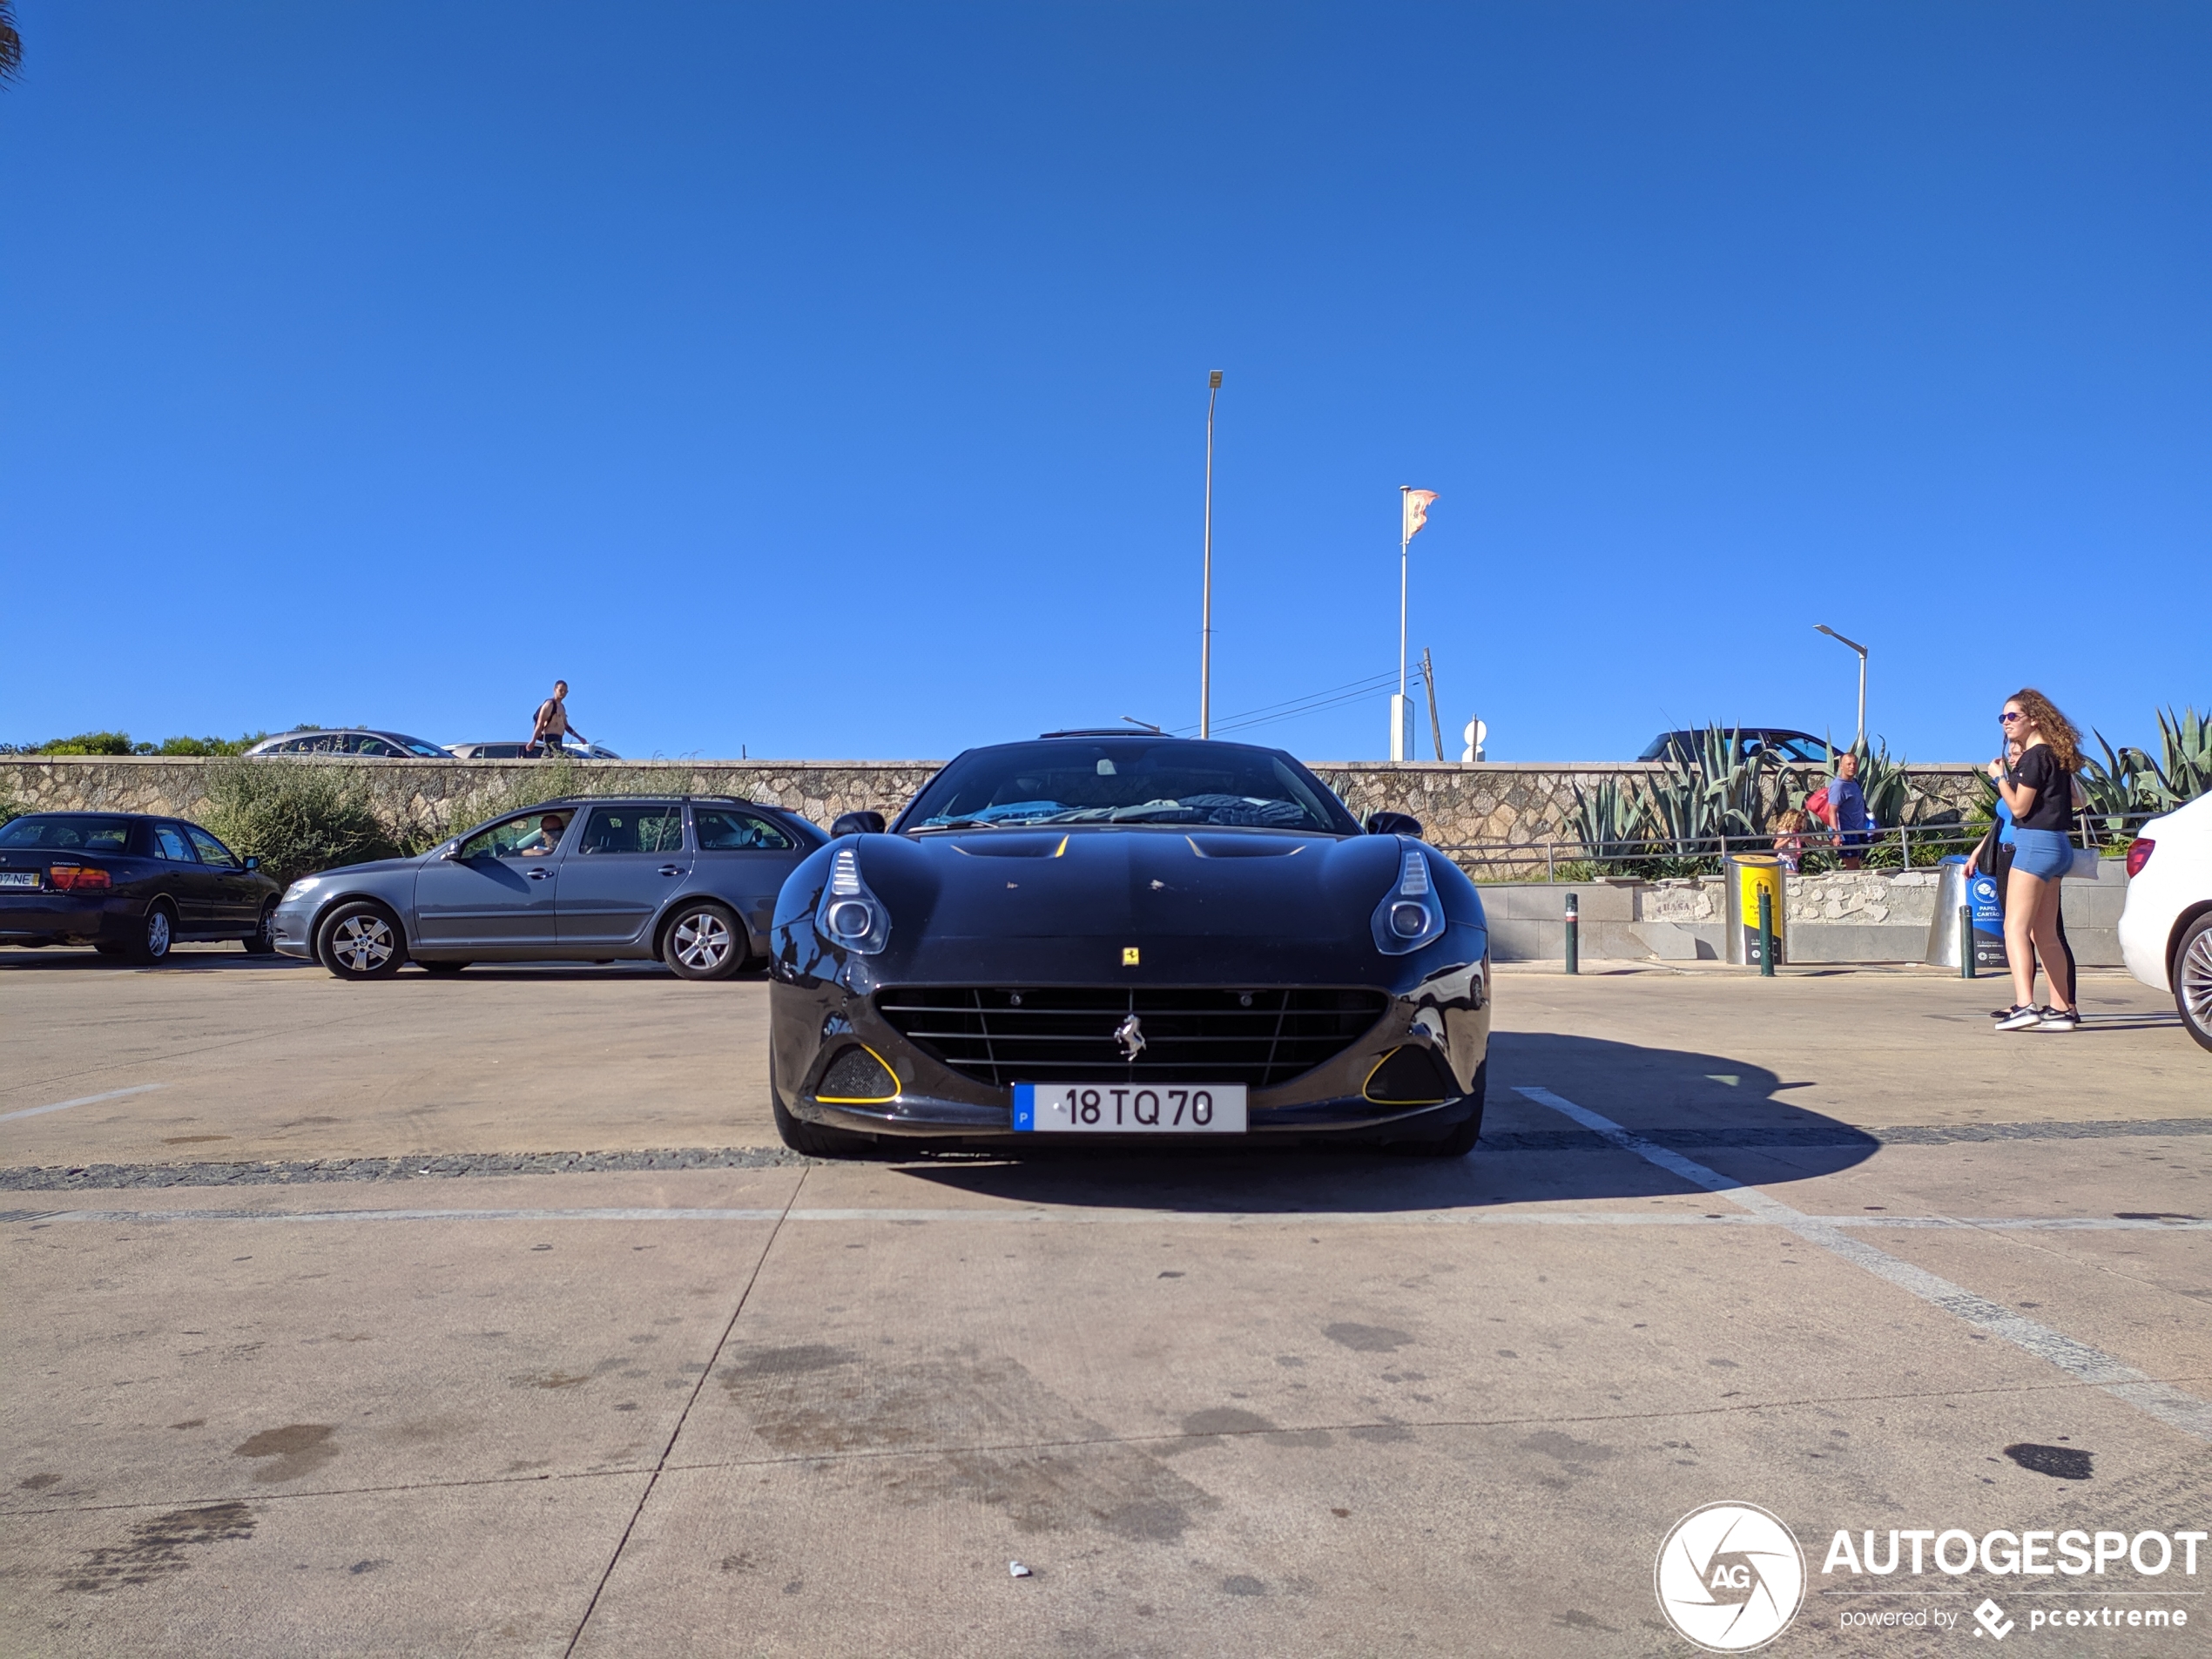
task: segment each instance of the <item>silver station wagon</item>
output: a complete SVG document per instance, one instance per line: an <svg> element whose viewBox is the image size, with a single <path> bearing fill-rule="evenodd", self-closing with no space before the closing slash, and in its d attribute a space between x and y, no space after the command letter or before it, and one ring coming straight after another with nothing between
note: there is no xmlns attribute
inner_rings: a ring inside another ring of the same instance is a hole
<svg viewBox="0 0 2212 1659"><path fill-rule="evenodd" d="M660 960L682 978L723 979L765 953L777 894L787 873L827 840L815 826L786 810L725 797L596 798L550 800L480 826L418 857L347 867L295 880L275 913L272 941L280 954L320 961L334 975L357 980L388 976L410 960L432 974L454 974L477 961Z"/></svg>

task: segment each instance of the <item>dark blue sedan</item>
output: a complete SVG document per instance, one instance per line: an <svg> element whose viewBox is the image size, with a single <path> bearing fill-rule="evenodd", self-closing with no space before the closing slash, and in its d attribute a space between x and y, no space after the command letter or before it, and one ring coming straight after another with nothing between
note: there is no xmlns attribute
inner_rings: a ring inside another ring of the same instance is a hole
<svg viewBox="0 0 2212 1659"><path fill-rule="evenodd" d="M165 960L175 941L239 940L255 954L271 950L270 920L277 903L278 884L259 872L257 859L239 857L207 830L185 820L141 814L64 812L30 813L0 825L0 942L32 946L91 943L105 954L149 965Z"/></svg>
<svg viewBox="0 0 2212 1659"><path fill-rule="evenodd" d="M433 974L454 974L477 961L660 960L682 978L724 979L765 951L776 896L787 874L826 840L821 831L795 813L728 797L600 797L552 800L481 826L419 857L350 867L301 879L287 890L274 917L273 944L281 954L320 961L336 976L356 979L388 976L410 960Z"/></svg>

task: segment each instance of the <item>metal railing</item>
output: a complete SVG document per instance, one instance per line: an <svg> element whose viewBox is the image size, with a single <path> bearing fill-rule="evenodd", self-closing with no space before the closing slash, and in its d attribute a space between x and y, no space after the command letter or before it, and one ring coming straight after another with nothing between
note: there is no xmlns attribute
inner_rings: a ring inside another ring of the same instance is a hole
<svg viewBox="0 0 2212 1659"><path fill-rule="evenodd" d="M1541 867L1544 881L1556 881L1561 866L1574 866L1574 879L1662 879L1718 873L1730 853L1775 853L1777 832L1762 833L1647 838L1589 842L1576 839L1539 841L1437 843L1437 847L1479 880L1531 879ZM1842 858L1856 852L1863 870L1930 868L1947 854L1969 853L1986 833L1986 823L1896 825L1857 833L1855 847L1844 847L1840 833L1825 828L1799 833L1801 873L1817 873L1839 867ZM2161 812L2094 814L2087 825L2089 835L2104 856L2117 857L2141 825ZM2076 845L2086 844L2079 826L2071 835Z"/></svg>

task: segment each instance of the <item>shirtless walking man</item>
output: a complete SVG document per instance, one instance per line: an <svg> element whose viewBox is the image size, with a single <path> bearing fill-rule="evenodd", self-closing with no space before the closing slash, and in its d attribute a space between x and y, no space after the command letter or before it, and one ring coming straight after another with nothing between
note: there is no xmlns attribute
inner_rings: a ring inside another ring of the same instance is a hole
<svg viewBox="0 0 2212 1659"><path fill-rule="evenodd" d="M569 686L565 680L556 680L550 696L538 706L529 746L538 749L541 758L556 758L560 754L563 736L574 736L579 745L588 745L590 740L569 725L565 705Z"/></svg>

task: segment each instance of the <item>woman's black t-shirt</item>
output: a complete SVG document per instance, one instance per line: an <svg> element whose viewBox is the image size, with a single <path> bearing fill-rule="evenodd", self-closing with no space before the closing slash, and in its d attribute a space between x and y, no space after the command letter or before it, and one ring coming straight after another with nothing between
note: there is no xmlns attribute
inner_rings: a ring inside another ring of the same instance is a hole
<svg viewBox="0 0 2212 1659"><path fill-rule="evenodd" d="M2017 786L2033 789L2037 793L2029 812L2015 819L2019 829L2067 832L2072 818L2073 774L2060 763L2057 755L2047 745L2037 744L2025 750L2011 776Z"/></svg>

